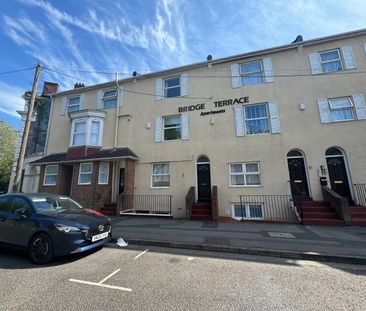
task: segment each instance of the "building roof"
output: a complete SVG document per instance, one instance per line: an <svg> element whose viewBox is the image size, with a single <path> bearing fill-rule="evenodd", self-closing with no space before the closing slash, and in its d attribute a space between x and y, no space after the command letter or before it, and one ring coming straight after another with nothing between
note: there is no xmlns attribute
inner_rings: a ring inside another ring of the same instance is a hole
<svg viewBox="0 0 366 311"><path fill-rule="evenodd" d="M73 158L71 159L67 157L67 153L57 153L51 154L30 163L35 165L46 164L70 163L77 162L82 162L96 160L103 160L122 159L126 159L139 160L139 157L132 151L127 147L120 148L102 149L95 153L86 156Z"/></svg>
<svg viewBox="0 0 366 311"><path fill-rule="evenodd" d="M357 30L348 32L324 37L302 41L295 41L289 44L259 50L235 55L201 62L182 66L145 74L138 75L120 80L118 80L118 84L131 81L166 75L185 70L207 66L208 63L215 64L223 63L251 57L263 55L297 48L300 46L310 46L316 44L337 40L366 35L366 29ZM83 90L90 90L108 87L116 85L116 81L112 81L99 84L97 84L80 88L72 89L53 94L52 96L59 96L77 93L79 93Z"/></svg>

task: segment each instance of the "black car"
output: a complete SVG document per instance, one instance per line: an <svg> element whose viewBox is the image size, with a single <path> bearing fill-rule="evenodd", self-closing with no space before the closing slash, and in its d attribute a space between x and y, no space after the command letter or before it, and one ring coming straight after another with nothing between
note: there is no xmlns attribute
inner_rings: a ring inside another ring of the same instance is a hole
<svg viewBox="0 0 366 311"><path fill-rule="evenodd" d="M84 208L79 204L68 197L60 195L35 193L31 194L17 193L12 194L0 195L0 243L8 244L25 248L28 250L29 256L32 262L38 264L46 264L55 256L59 256L86 251L103 245L109 241L111 237L111 224L109 218L98 212L90 209Z"/></svg>

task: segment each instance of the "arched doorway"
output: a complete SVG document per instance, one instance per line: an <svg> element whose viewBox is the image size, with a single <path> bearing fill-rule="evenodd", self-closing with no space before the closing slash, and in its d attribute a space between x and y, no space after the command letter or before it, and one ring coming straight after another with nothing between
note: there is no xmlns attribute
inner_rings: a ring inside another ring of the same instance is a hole
<svg viewBox="0 0 366 311"><path fill-rule="evenodd" d="M325 154L326 158L329 176L330 183L332 190L339 194L341 196L347 198L350 205L354 205L349 184L349 178L345 158L343 153L340 149L333 147L327 149Z"/></svg>
<svg viewBox="0 0 366 311"><path fill-rule="evenodd" d="M209 202L211 199L211 187L210 166L210 162L207 156L200 156L197 161L196 165L197 171L197 187L198 199L197 197L198 202Z"/></svg>
<svg viewBox="0 0 366 311"><path fill-rule="evenodd" d="M305 198L309 197L309 189L305 161L303 153L298 150L292 150L287 153L287 158L289 173L291 192L294 197L301 197Z"/></svg>

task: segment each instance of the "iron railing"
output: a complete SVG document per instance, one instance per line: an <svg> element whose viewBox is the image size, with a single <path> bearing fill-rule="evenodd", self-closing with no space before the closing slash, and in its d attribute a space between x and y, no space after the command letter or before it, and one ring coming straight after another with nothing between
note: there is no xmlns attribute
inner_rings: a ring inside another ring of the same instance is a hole
<svg viewBox="0 0 366 311"><path fill-rule="evenodd" d="M122 195L122 198L120 212L123 214L127 214L129 213L136 214L165 215L171 215L172 200L172 196L168 195Z"/></svg>
<svg viewBox="0 0 366 311"><path fill-rule="evenodd" d="M251 219L270 221L294 221L299 220L299 215L297 215L298 209L297 199L295 199L290 195L240 195L240 202L241 216L242 220Z"/></svg>
<svg viewBox="0 0 366 311"><path fill-rule="evenodd" d="M362 207L366 207L366 184L354 184L355 193L357 198L357 204L361 206Z"/></svg>

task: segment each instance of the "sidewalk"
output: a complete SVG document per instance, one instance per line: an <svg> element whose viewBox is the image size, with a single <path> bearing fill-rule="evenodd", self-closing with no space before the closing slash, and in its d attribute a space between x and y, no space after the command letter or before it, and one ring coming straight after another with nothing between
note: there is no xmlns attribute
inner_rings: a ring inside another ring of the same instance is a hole
<svg viewBox="0 0 366 311"><path fill-rule="evenodd" d="M144 218L123 216L112 218L112 224L113 242L120 237L132 244L137 244L180 248L249 254L298 259L322 261L330 261L361 264L366 264L366 227L328 226L309 226L285 224L240 223L234 224L206 221L197 221L168 219L145 217Z"/></svg>

